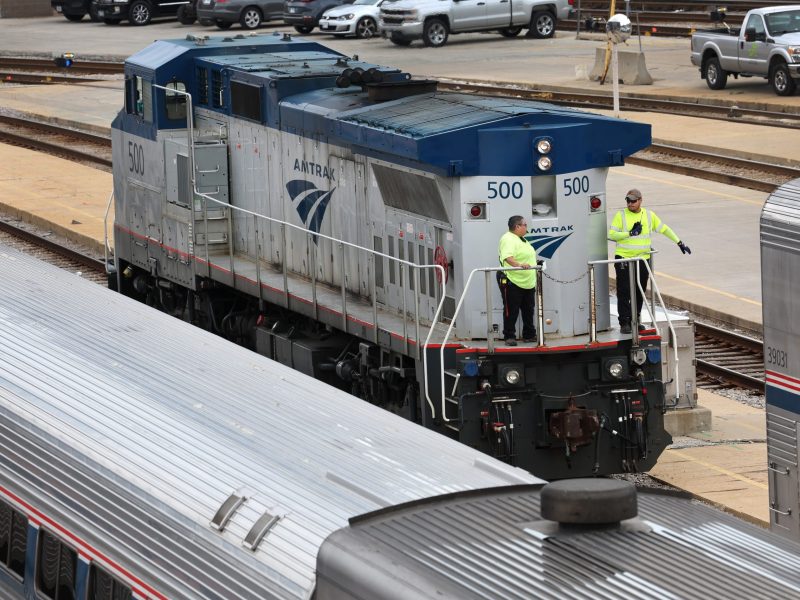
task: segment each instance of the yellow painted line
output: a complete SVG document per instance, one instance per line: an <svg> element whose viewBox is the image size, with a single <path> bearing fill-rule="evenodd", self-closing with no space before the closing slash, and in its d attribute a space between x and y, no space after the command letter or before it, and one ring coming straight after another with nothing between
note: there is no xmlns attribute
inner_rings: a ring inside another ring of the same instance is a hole
<svg viewBox="0 0 800 600"><path fill-rule="evenodd" d="M716 191L701 187L685 184L644 175L639 175L632 172L626 172L625 175L645 180L657 182L676 187L687 189L721 197L761 207L763 206L764 200L758 201L753 200L725 192ZM764 197L766 200L767 195L765 192Z"/></svg>
<svg viewBox="0 0 800 600"><path fill-rule="evenodd" d="M760 483L742 475L702 460L693 457L687 454L680 453L680 450L675 450L674 452L679 453L681 457L696 463L709 469L720 473L732 478L761 489L768 490L768 485Z"/></svg>
<svg viewBox="0 0 800 600"><path fill-rule="evenodd" d="M707 291L719 294L730 298L761 307L762 303L758 301L746 298L727 292L701 284L657 271L657 276L660 278L665 278Z"/></svg>

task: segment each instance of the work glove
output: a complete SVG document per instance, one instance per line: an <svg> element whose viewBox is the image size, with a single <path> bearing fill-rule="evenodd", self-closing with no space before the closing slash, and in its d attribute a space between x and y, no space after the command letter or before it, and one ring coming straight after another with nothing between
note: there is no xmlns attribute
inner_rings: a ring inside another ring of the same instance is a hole
<svg viewBox="0 0 800 600"><path fill-rule="evenodd" d="M641 222L636 222L633 226L629 232L631 236L638 236L641 232L642 231L642 227Z"/></svg>
<svg viewBox="0 0 800 600"><path fill-rule="evenodd" d="M691 249L681 241L680 240L677 244L683 254L691 254Z"/></svg>

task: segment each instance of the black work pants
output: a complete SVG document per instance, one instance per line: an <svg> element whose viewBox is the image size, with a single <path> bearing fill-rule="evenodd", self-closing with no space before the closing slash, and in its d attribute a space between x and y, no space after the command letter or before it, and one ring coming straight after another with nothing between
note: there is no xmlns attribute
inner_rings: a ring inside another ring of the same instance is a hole
<svg viewBox="0 0 800 600"><path fill-rule="evenodd" d="M508 279L506 284L501 287L504 307L503 316L503 331L504 339L516 339L516 325L520 310L522 314L523 328L523 339L532 339L536 337L536 331L534 319L535 288L528 289L520 288Z"/></svg>
<svg viewBox="0 0 800 600"><path fill-rule="evenodd" d="M632 317L630 287L629 269L636 269L636 264L632 262L626 263L614 263L616 278L617 302L618 317L620 325L631 324ZM641 288L646 291L649 278L649 272L646 266L639 264L639 280L641 284ZM641 322L641 311L643 304L643 296L639 291L637 286L635 291L636 295L638 322ZM620 256L615 256L615 259L620 259Z"/></svg>

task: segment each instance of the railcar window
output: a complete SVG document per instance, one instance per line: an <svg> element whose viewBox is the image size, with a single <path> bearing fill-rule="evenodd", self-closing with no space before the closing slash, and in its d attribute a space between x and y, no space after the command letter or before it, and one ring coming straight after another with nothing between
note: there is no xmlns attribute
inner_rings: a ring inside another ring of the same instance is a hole
<svg viewBox="0 0 800 600"><path fill-rule="evenodd" d="M261 86L256 86L234 81L231 81L231 112L235 115L247 119L259 122L262 122L262 90Z"/></svg>
<svg viewBox="0 0 800 600"><path fill-rule="evenodd" d="M24 577L25 561L27 542L27 534L28 520L23 514L15 510L5 503L0 501L0 563L21 578Z"/></svg>
<svg viewBox="0 0 800 600"><path fill-rule="evenodd" d="M77 553L60 541L57 537L45 530L40 530L39 543L36 566L36 580L38 592L42 595L53 600L75 600L75 582L77 562Z"/></svg>
<svg viewBox="0 0 800 600"><path fill-rule="evenodd" d="M217 108L220 108L224 106L223 99L223 94L222 75L220 70L212 70L212 105Z"/></svg>
<svg viewBox="0 0 800 600"><path fill-rule="evenodd" d="M124 585L102 569L92 563L90 573L88 600L130 600L132 595L131 589Z"/></svg>
<svg viewBox="0 0 800 600"><path fill-rule="evenodd" d="M183 92L187 91L184 82L174 81L166 84L167 89L165 95L166 111L168 119L173 120L182 120L186 118L186 106L187 102L186 97Z"/></svg>
<svg viewBox="0 0 800 600"><path fill-rule="evenodd" d="M207 106L209 101L209 91L208 70L204 67L196 67L197 93L197 102Z"/></svg>

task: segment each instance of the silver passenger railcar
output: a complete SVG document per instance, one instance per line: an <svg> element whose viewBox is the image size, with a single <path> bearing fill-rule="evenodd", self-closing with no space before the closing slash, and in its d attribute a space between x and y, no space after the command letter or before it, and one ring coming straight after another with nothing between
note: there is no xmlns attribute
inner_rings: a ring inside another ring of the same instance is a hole
<svg viewBox="0 0 800 600"><path fill-rule="evenodd" d="M399 414L547 478L649 469L670 439L663 426L666 384L676 375L663 369L665 328L623 336L611 323L608 291L605 181L608 170L650 143L650 127L536 102L436 92L435 82L414 80L396 69L368 64L306 40L276 35L157 42L126 60L126 103L113 124L115 219L114 234L118 289ZM492 269L498 269L497 244L511 215L524 215L541 261L537 343L495 348L503 306ZM673 381L679 397L687 388Z"/></svg>
<svg viewBox="0 0 800 600"><path fill-rule="evenodd" d="M800 540L800 475L797 468L800 458L800 178L781 186L769 196L763 208L760 223L764 350L770 507L770 521L773 530L796 540Z"/></svg>
<svg viewBox="0 0 800 600"><path fill-rule="evenodd" d="M637 496L610 480L565 481L548 488L531 475L418 426L245 349L11 249L0 247L0 530L0 598L46 600L270 599L363 600L435 598L442 600L551 597L800 598L800 546L683 497L650 493Z"/></svg>

